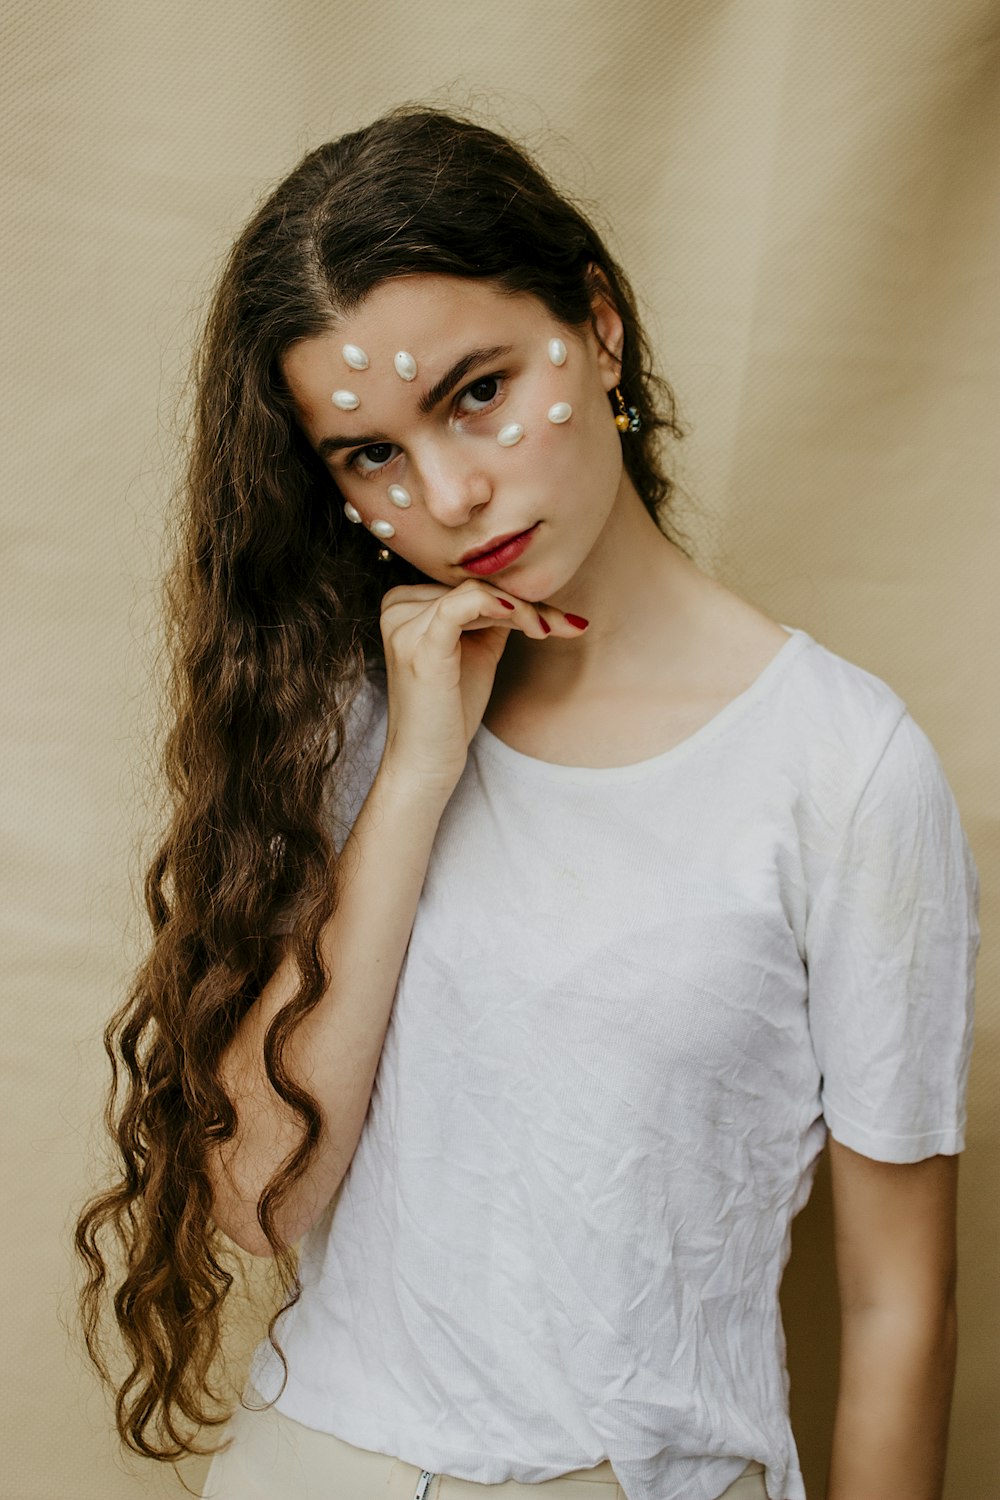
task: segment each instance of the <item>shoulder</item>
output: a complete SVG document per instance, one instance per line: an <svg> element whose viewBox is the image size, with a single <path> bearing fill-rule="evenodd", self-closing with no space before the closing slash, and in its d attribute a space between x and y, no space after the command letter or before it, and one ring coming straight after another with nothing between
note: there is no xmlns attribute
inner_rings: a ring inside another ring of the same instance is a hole
<svg viewBox="0 0 1000 1500"><path fill-rule="evenodd" d="M803 710L814 719L817 728L832 745L849 745L862 755L885 745L907 709L907 702L892 686L879 676L810 636L798 659L796 688Z"/></svg>
<svg viewBox="0 0 1000 1500"><path fill-rule="evenodd" d="M860 796L874 770L896 740L927 739L912 719L905 699L882 678L801 631L804 640L782 681L778 729L784 760L801 792L822 808L833 824L841 824Z"/></svg>

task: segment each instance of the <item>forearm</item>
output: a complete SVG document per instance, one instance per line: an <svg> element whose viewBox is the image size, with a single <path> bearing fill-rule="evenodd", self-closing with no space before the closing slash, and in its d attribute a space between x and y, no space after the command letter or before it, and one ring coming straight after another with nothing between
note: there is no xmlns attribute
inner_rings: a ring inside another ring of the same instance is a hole
<svg viewBox="0 0 1000 1500"><path fill-rule="evenodd" d="M948 1431L957 1349L957 1324L954 1303L949 1304L936 1316L906 1307L884 1306L844 1315L842 1333L839 1389L826 1500L942 1500Z"/></svg>
<svg viewBox="0 0 1000 1500"><path fill-rule="evenodd" d="M336 913L321 934L320 945L331 974L330 986L316 1007L300 1022L285 1056L289 1071L318 1099L324 1118L320 1141L307 1172L296 1182L277 1213L277 1227L291 1244L301 1238L334 1195L354 1155L368 1107L397 985L437 829L447 799L407 785L393 775L379 771L342 851L342 889ZM222 1062L222 1075L240 1116L236 1138L215 1151L211 1160L215 1222L230 1238L254 1255L269 1256L271 1249L257 1221L257 1202L264 1187L302 1139L301 1121L271 1088L263 1066L264 1036L275 1014L292 998L298 983L297 964L289 953L246 1016Z"/></svg>

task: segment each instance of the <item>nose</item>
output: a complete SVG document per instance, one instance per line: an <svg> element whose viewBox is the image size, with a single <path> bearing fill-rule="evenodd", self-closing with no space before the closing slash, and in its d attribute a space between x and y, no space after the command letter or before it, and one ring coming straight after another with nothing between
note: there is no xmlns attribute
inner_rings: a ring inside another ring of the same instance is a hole
<svg viewBox="0 0 1000 1500"><path fill-rule="evenodd" d="M450 442L446 439L428 443L411 456L415 460L424 505L428 512L445 527L461 528L477 510L492 498L493 488L491 480L474 454L465 449L461 441L456 442L453 435Z"/></svg>

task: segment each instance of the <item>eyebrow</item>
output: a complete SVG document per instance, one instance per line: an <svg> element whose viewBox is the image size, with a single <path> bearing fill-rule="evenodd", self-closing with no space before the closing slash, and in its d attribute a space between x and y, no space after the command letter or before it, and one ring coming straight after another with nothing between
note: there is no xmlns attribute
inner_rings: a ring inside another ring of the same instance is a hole
<svg viewBox="0 0 1000 1500"><path fill-rule="evenodd" d="M468 352L453 364L445 373L420 399L418 405L419 411L426 415L463 380L466 375L477 366L509 355L512 351L512 345L477 348ZM349 448L360 448L389 441L383 434L348 437L326 437L317 446L318 455L325 458L334 452Z"/></svg>
<svg viewBox="0 0 1000 1500"><path fill-rule="evenodd" d="M474 349L460 359L420 398L419 409L422 414L427 414L464 379L467 374L479 364L490 362L508 355L513 351L510 345Z"/></svg>

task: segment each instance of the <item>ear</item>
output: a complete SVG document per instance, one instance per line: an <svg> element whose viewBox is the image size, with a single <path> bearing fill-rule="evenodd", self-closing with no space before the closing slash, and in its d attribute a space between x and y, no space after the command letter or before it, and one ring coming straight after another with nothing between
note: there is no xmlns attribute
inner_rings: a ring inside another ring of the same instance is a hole
<svg viewBox="0 0 1000 1500"><path fill-rule="evenodd" d="M591 327L594 338L595 352L606 390L610 392L620 382L624 332L623 322L615 304L611 289L601 268L593 262L587 270L593 288L591 298Z"/></svg>

